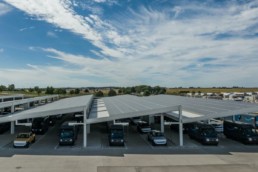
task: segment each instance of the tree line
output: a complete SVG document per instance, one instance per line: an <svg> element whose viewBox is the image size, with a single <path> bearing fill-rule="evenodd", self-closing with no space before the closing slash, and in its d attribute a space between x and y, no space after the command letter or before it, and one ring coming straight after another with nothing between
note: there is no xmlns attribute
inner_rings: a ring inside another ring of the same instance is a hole
<svg viewBox="0 0 258 172"><path fill-rule="evenodd" d="M5 91L16 91L16 90L29 92L32 93L37 93L39 96L41 93L48 94L61 94L63 95L68 94L75 95L82 94L86 94L90 93L90 90L86 88L87 89L81 89L77 88L73 89L59 88L54 88L53 86L49 86L45 88L41 88L38 86L33 87L35 88L21 89L15 89L15 85L13 84L7 85L9 86L0 85L0 92ZM166 88L158 86L153 87L146 85L138 85L140 86L124 87L116 87L115 89L111 88L109 90L107 93L107 96L115 96L118 94L120 95L125 94L129 94L141 96L145 96L161 94L165 94L166 92ZM104 94L102 90L93 88L91 89L95 96L100 97L104 96Z"/></svg>

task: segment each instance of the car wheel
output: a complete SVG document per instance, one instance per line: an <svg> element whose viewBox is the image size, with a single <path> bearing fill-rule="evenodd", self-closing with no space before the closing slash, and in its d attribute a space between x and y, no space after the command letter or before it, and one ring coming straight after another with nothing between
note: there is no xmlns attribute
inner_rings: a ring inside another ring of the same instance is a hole
<svg viewBox="0 0 258 172"><path fill-rule="evenodd" d="M155 144L153 140L152 145L153 146L157 145Z"/></svg>
<svg viewBox="0 0 258 172"><path fill-rule="evenodd" d="M29 142L27 142L25 147L28 148L29 146Z"/></svg>

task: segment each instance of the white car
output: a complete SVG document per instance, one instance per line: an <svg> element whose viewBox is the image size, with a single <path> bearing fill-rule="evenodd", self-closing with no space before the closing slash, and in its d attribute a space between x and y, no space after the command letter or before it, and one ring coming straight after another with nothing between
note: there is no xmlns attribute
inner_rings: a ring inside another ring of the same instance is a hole
<svg viewBox="0 0 258 172"><path fill-rule="evenodd" d="M157 130L153 130L149 133L148 134L147 138L152 144L153 145L167 145L167 140L163 133Z"/></svg>

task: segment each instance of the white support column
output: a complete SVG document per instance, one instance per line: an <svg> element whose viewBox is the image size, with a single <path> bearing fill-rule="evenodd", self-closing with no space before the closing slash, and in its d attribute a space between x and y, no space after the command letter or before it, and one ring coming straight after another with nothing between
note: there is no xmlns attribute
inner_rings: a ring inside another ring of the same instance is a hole
<svg viewBox="0 0 258 172"><path fill-rule="evenodd" d="M235 122L235 115L232 116L232 121Z"/></svg>
<svg viewBox="0 0 258 172"><path fill-rule="evenodd" d="M183 130L182 115L182 107L180 104L179 109L179 145L182 146L183 146Z"/></svg>
<svg viewBox="0 0 258 172"><path fill-rule="evenodd" d="M90 124L87 124L87 134L90 134Z"/></svg>
<svg viewBox="0 0 258 172"><path fill-rule="evenodd" d="M160 129L163 134L164 132L164 115L162 113L160 116Z"/></svg>
<svg viewBox="0 0 258 172"><path fill-rule="evenodd" d="M15 121L11 121L11 126L10 133L13 134L14 134L15 130Z"/></svg>
<svg viewBox="0 0 258 172"><path fill-rule="evenodd" d="M87 146L87 131L86 118L87 120L86 114L87 116L86 110L86 106L84 109L84 118L83 122L84 120L83 127L83 147L86 148Z"/></svg>
<svg viewBox="0 0 258 172"><path fill-rule="evenodd" d="M11 124L10 133L13 134L14 134L15 130L15 121L12 121ZM14 113L15 109L14 110L14 105L12 105L11 108L11 113Z"/></svg>
<svg viewBox="0 0 258 172"><path fill-rule="evenodd" d="M153 122L154 124L154 116L150 115L149 116L149 120L148 121L150 126Z"/></svg>
<svg viewBox="0 0 258 172"><path fill-rule="evenodd" d="M14 113L15 112L15 108L13 104L11 107L11 113Z"/></svg>

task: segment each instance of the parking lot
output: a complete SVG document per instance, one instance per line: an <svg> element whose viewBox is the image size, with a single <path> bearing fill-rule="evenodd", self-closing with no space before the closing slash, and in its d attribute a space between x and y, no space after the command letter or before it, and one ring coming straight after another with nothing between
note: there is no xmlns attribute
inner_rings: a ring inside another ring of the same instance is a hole
<svg viewBox="0 0 258 172"><path fill-rule="evenodd" d="M81 126L79 130L78 138L73 146L59 146L59 137L58 137L60 125L66 120L72 119L72 115L68 115L59 120L58 120L54 126L50 127L48 131L43 135L36 135L36 142L30 145L29 148L13 148L13 141L16 135L20 132L25 132L30 131L30 127L22 126L16 126L15 134L13 135L9 134L9 131L4 133L5 134L0 135L0 147L2 152L30 154L88 154L86 153L95 154L112 154L135 153L139 152L140 153L154 154L159 153L164 154L176 152L177 153L183 152L204 153L227 153L231 151L236 151L240 152L242 151L257 152L258 145L245 145L236 141L225 138L223 134L219 134L220 141L218 146L209 146L203 145L196 141L189 138L188 134L184 134L184 146L182 147L179 146L178 135L177 131L171 130L169 126L165 126L165 135L168 140L167 146L153 146L147 139L147 135L139 133L135 125L131 125L125 128L125 146L109 146L108 137L107 127L105 123L92 124L90 128L90 132L87 139L87 147L85 150L83 147L83 132ZM156 124L152 126L152 129L159 129L160 125Z"/></svg>

